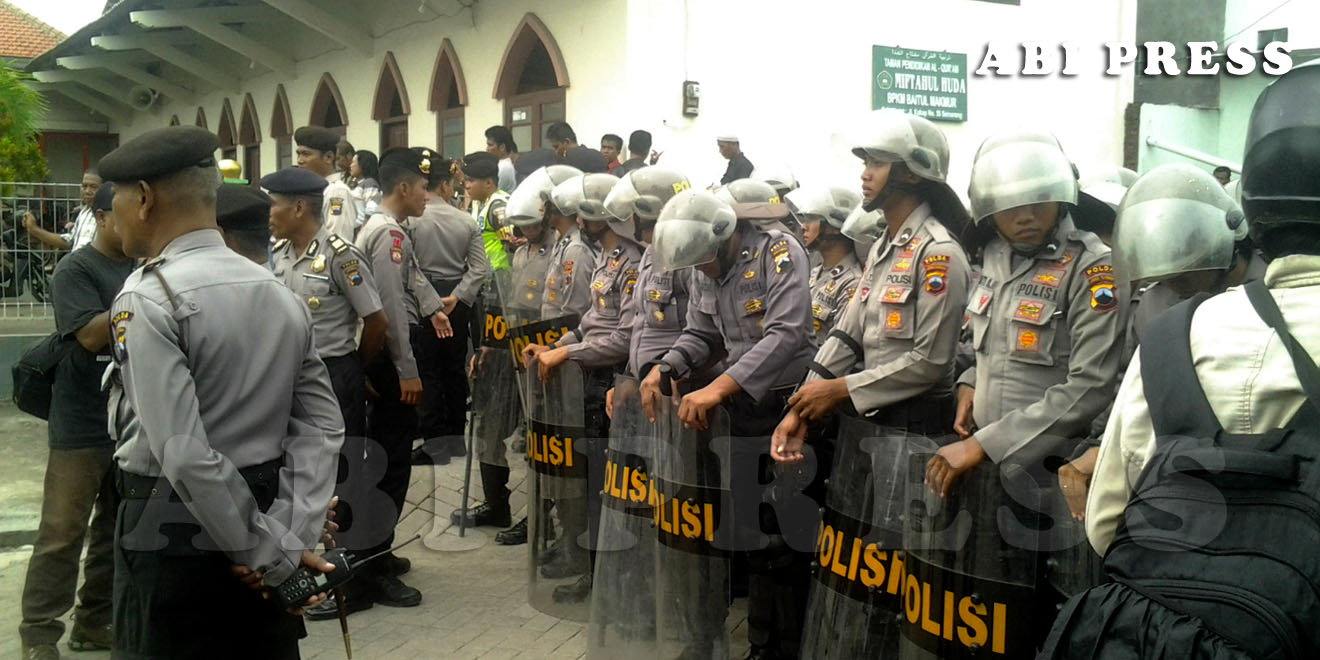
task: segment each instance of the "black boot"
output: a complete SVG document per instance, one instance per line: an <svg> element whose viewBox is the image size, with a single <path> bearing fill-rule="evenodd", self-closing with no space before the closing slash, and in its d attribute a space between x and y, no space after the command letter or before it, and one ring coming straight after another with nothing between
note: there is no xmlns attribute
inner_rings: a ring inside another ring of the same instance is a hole
<svg viewBox="0 0 1320 660"><path fill-rule="evenodd" d="M447 445L443 439L425 440L419 448L412 450L411 464L415 466L436 465L446 465L450 463L450 456Z"/></svg>
<svg viewBox="0 0 1320 660"><path fill-rule="evenodd" d="M507 487L510 468L484 463L479 464L485 503L468 509L468 527L488 526L497 527L509 527L512 522L510 509L508 504L510 493ZM461 509L452 512L450 519L454 526L460 525Z"/></svg>
<svg viewBox="0 0 1320 660"><path fill-rule="evenodd" d="M572 584L559 586L554 589L552 596L555 603L577 603L585 601L590 595L593 581L592 574L588 571Z"/></svg>
<svg viewBox="0 0 1320 660"><path fill-rule="evenodd" d="M519 545L527 543L528 529L528 522L525 516L517 523L508 529L498 532L494 538L496 544L503 545Z"/></svg>

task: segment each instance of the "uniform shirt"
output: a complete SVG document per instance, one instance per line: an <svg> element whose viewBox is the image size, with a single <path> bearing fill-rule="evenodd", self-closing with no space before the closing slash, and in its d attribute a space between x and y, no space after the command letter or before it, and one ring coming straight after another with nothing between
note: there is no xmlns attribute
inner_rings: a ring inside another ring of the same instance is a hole
<svg viewBox="0 0 1320 660"><path fill-rule="evenodd" d="M354 237L357 229L362 223L358 215L357 199L348 185L341 180L330 181L323 192L322 225L329 233L348 239Z"/></svg>
<svg viewBox="0 0 1320 660"><path fill-rule="evenodd" d="M517 184L516 172L512 158L506 157L499 160L497 172L497 186L500 191L513 191Z"/></svg>
<svg viewBox="0 0 1320 660"><path fill-rule="evenodd" d="M912 212L889 241L877 241L868 257L867 265L857 284L858 291L816 356L812 373L807 374L807 382L827 377L816 369L827 371L830 377L843 377L855 409L864 414L932 390L942 382L948 387L972 271L959 244L925 203ZM849 373L859 361L861 369L856 373Z"/></svg>
<svg viewBox="0 0 1320 660"><path fill-rule="evenodd" d="M584 270L594 266L597 254L582 238L579 228L574 227L570 233L556 241L545 277L545 289L541 305L541 314L543 319L572 315L583 316L592 303L590 285L592 281Z"/></svg>
<svg viewBox="0 0 1320 660"><path fill-rule="evenodd" d="M192 231L172 240L155 260L131 273L111 310L112 370L109 426L119 443L114 457L122 471L167 479L212 540L235 562L266 572L268 583L279 584L299 566L302 549L312 549L320 537L336 477L336 465L345 427L325 366L317 354L308 310L267 270L228 250L218 230ZM238 470L284 457L277 499L263 514Z"/></svg>
<svg viewBox="0 0 1320 660"><path fill-rule="evenodd" d="M301 255L295 253L295 247L287 239L278 241L272 248L273 271L276 277L293 291L310 311L318 354L324 359L346 355L356 350L356 337L359 320L381 310L382 305L369 262L358 248L341 237L330 234L323 225Z"/></svg>
<svg viewBox="0 0 1320 660"><path fill-rule="evenodd" d="M1296 415L1306 399L1292 361L1276 332L1260 319L1241 286L1202 302L1193 316L1190 331L1190 346L1198 381L1220 425L1230 434L1261 434L1284 426ZM1115 406L1104 435L1089 492L1085 520L1089 541L1103 555L1112 541L1129 497L1153 450L1156 438L1144 392L1139 354L1133 359L1115 399ZM1291 333L1313 360L1320 359L1320 330L1315 303L1320 297L1320 256L1296 255L1273 260L1263 280L1280 309Z"/></svg>
<svg viewBox="0 0 1320 660"><path fill-rule="evenodd" d="M857 282L863 269L855 254L850 252L844 260L829 270L824 269L823 264L812 267L809 282L813 323L813 338L819 346L842 315L855 292Z"/></svg>
<svg viewBox="0 0 1320 660"><path fill-rule="evenodd" d="M94 211L88 206L81 206L70 232L59 235L69 244L69 251L76 250L88 244L95 238L97 231L96 221Z"/></svg>
<svg viewBox="0 0 1320 660"><path fill-rule="evenodd" d="M461 280L450 294L471 306L480 292L483 280L491 273L480 230L465 213L438 197L428 200L425 212L419 218L409 218L404 225L412 240L419 265L425 277L436 280Z"/></svg>
<svg viewBox="0 0 1320 660"><path fill-rule="evenodd" d="M58 262L52 275L50 287L56 330L64 340L73 342L68 355L55 368L48 428L49 442L51 449L75 449L113 444L107 432L106 396L101 387L102 376L111 360L109 346L93 354L76 341L76 333L100 314L109 310L124 282L136 265L133 259L114 261L90 245L74 251Z"/></svg>
<svg viewBox="0 0 1320 660"><path fill-rule="evenodd" d="M1062 439L1086 436L1093 419L1104 409L1114 387L1123 343L1124 323L1109 250L1093 233L1077 230L1069 216L1060 219L1053 239L1032 258L1015 257L1009 244L997 236L985 247L983 271L969 299L967 311L977 365L960 376L959 384L975 384L974 419L979 429L973 434L992 461L999 462L1039 437Z"/></svg>
<svg viewBox="0 0 1320 660"><path fill-rule="evenodd" d="M590 369L624 363L628 357L635 310L632 301L641 253L639 246L631 241L621 240L619 245L599 258L591 280L590 289L593 304L582 318L578 327L557 342L557 346L568 346L568 356Z"/></svg>
<svg viewBox="0 0 1320 660"><path fill-rule="evenodd" d="M509 256L501 239L511 237L511 230L504 227L505 210L509 195L502 190L497 190L488 200L472 200L470 207L470 212L480 231L489 264L492 270L504 270L510 267Z"/></svg>
<svg viewBox="0 0 1320 660"><path fill-rule="evenodd" d="M505 313L522 323L538 320L545 289L545 279L557 241L555 231L547 229L543 231L538 242L528 242L518 247L512 259L510 284L512 289L511 293L501 292L501 297Z"/></svg>
<svg viewBox="0 0 1320 660"><path fill-rule="evenodd" d="M746 156L741 151L730 159L725 173L719 182L723 185L736 180L750 177L754 170L754 166Z"/></svg>
<svg viewBox="0 0 1320 660"><path fill-rule="evenodd" d="M652 251L649 246L640 258L637 284L634 288L631 302L633 327L629 349L629 370L635 377L644 378L649 371L649 365L659 361L676 342L686 326L691 280L695 273L691 268L668 272L655 265Z"/></svg>
<svg viewBox="0 0 1320 660"><path fill-rule="evenodd" d="M694 273L686 329L663 359L677 377L683 377L702 364L722 345L727 352L726 373L754 400L759 401L772 389L794 385L800 382L815 350L811 337L810 302L807 255L797 241L781 232L747 229L739 231L742 237L739 257L718 282L698 272Z"/></svg>
<svg viewBox="0 0 1320 660"><path fill-rule="evenodd" d="M398 221L387 208L383 207L365 223L357 238L356 245L368 259L375 278L380 299L387 318L386 345L400 380L418 379L418 371L411 347L409 325L423 317L422 310L428 310L425 317L434 312L438 296L422 275L414 257L412 243Z"/></svg>

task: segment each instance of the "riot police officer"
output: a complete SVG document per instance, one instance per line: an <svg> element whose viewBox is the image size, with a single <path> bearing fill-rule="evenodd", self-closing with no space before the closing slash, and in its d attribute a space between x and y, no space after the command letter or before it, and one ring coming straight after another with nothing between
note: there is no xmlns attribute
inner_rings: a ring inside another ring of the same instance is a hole
<svg viewBox="0 0 1320 660"><path fill-rule="evenodd" d="M541 318L551 318L567 315L575 315L580 318L589 308L592 303L590 292L591 279L585 269L594 267L597 254L596 247L584 240L578 220L578 204L582 198L581 181L571 179L557 185L551 192L551 205L560 212L552 215L551 222L558 236L545 277L545 290L541 305Z"/></svg>
<svg viewBox="0 0 1320 660"><path fill-rule="evenodd" d="M725 469L758 473L765 440L794 385L804 374L815 349L810 333L807 253L791 235L775 230L762 231L755 223L787 214L782 204L739 204L736 210L712 194L688 190L668 201L656 226L653 246L659 266L671 270L695 266L694 285L685 330L661 360L676 377L686 377L719 350L727 351L726 369L708 385L684 395L679 404L678 419L695 430L707 428L712 409L722 404L728 408L736 455ZM795 657L799 644L807 577L807 557L788 547L771 517L742 523L770 533L768 545L748 553L748 636L755 658ZM653 419L660 394L661 369L654 367L642 382L642 401Z"/></svg>
<svg viewBox="0 0 1320 660"><path fill-rule="evenodd" d="M744 204L761 205L762 217L758 217L754 223L757 228L777 230L791 235L803 244L800 229L780 194L771 183L750 177L732 181L714 191L717 197L729 205Z"/></svg>
<svg viewBox="0 0 1320 660"><path fill-rule="evenodd" d="M817 344L822 344L853 296L862 268L853 240L841 232L842 226L848 215L860 203L860 194L842 187L807 187L789 192L785 200L799 220L807 249L819 257L822 262L812 267L809 283L812 299L813 334Z"/></svg>
<svg viewBox="0 0 1320 660"><path fill-rule="evenodd" d="M336 456L343 436L343 425L325 367L318 356L308 310L265 270L226 248L215 225L215 195L220 182L213 155L218 146L217 137L197 127L173 127L146 132L107 155L99 165L104 178L115 185L115 221L127 255L148 260L130 275L110 310L113 365L110 374L109 426L118 443L120 505L115 552L114 655L139 658L223 657L297 658L303 622L257 592L288 579L301 564L326 573L334 567L308 551L319 542L334 485Z"/></svg>

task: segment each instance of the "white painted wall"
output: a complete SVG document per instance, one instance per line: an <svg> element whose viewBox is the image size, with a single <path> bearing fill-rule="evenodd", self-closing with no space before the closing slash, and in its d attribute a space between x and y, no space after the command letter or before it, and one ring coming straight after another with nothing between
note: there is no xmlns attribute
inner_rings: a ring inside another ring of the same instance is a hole
<svg viewBox="0 0 1320 660"><path fill-rule="evenodd" d="M1104 77L1103 42L1132 39L1136 0L1022 0L1021 7L973 0L872 1L821 0L808 4L786 0L511 0L479 4L475 29L466 15L407 26L377 40L375 56L369 59L340 49L298 63L298 78L287 80L271 72L244 82L256 102L263 137L262 162L267 172L275 163L275 146L269 135L275 85L283 82L288 93L295 126L307 123L312 93L322 71L334 73L349 113L348 137L358 148L378 148L378 126L370 118L370 106L385 50L394 51L411 101L410 142L435 144L435 120L427 105L432 70L442 38L451 38L467 79L467 152L484 148L483 129L502 120L502 103L491 97L499 60L522 14L534 10L554 35L569 67L568 118L584 144L596 146L600 135L609 131L626 137L636 127L651 130L665 162L685 169L699 186L718 179L725 166L714 146L714 135L734 129L754 164L789 163L800 180L852 183L858 173L855 159L832 146L830 136L870 109L871 47L882 45L965 52L974 71L989 40L1083 43L1082 74L1072 78L969 78L969 123L943 125L953 149L951 183L962 193L976 146L992 131L1018 124L1054 130L1074 160L1081 163L1121 161L1123 109L1131 99L1131 77ZM116 129L124 141L147 129L165 125L173 112L190 124L197 106L166 102L157 112ZM702 85L701 114L694 121L680 117L681 82L694 79ZM390 0L374 4L372 10L422 18L414 0ZM225 94L215 93L200 99L214 131ZM243 94L228 93L238 122Z"/></svg>
<svg viewBox="0 0 1320 660"><path fill-rule="evenodd" d="M1145 172L1162 164L1175 163L1190 164L1212 172L1213 166L1166 151L1148 146L1146 142L1147 138L1153 137L1164 143L1198 151L1239 163L1241 145L1238 145L1238 155L1234 156L1222 150L1219 141L1219 128L1221 124L1221 112L1215 109L1188 108L1183 106L1143 104L1141 110L1139 164L1139 172Z"/></svg>

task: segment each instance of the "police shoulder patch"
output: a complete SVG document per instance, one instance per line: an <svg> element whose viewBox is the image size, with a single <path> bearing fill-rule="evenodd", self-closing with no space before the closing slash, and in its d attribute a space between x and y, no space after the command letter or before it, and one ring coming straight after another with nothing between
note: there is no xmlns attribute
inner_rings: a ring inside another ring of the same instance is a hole
<svg viewBox="0 0 1320 660"><path fill-rule="evenodd" d="M126 339L127 331L127 324L133 317L133 312L125 310L115 313L111 319L111 331L113 340L112 351L113 357L117 363L122 364L128 359L128 355Z"/></svg>
<svg viewBox="0 0 1320 660"><path fill-rule="evenodd" d="M342 254L350 249L350 245L340 237L333 234L329 236L328 241L336 254Z"/></svg>
<svg viewBox="0 0 1320 660"><path fill-rule="evenodd" d="M329 199L329 214L335 216L339 216L343 214L344 200L342 197L333 197Z"/></svg>

